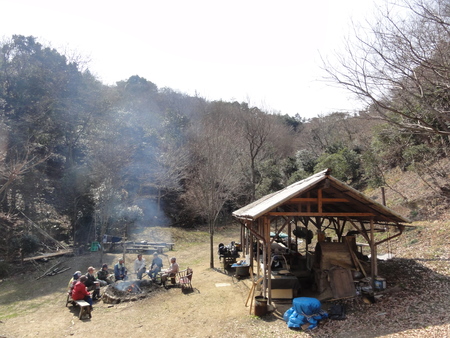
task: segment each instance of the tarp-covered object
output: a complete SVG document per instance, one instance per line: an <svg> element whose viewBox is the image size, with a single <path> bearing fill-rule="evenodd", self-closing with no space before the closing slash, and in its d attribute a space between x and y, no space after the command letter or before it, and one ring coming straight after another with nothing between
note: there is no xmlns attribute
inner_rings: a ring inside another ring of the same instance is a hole
<svg viewBox="0 0 450 338"><path fill-rule="evenodd" d="M314 298L305 297L293 298L293 306L285 312L283 318L287 323L289 328L301 328L301 326L308 323L310 324L307 329L310 330L316 328L320 320L328 318L327 313L321 309L321 303L318 299Z"/></svg>

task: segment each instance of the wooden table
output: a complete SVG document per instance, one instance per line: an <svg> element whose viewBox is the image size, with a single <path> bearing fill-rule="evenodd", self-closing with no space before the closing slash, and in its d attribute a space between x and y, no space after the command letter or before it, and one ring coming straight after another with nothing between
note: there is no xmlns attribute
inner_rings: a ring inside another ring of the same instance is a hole
<svg viewBox="0 0 450 338"><path fill-rule="evenodd" d="M232 264L236 263L237 258L239 258L239 256L229 256L219 255L219 260L221 260L222 261L223 269L225 269L229 268Z"/></svg>
<svg viewBox="0 0 450 338"><path fill-rule="evenodd" d="M163 254L166 247L170 249L168 250L173 250L174 244L175 243L154 242L150 242L143 244L139 243L135 243L131 242L133 243L125 243L127 251L132 252L156 251L159 254Z"/></svg>
<svg viewBox="0 0 450 338"><path fill-rule="evenodd" d="M297 277L293 275L283 275L276 272L272 272L271 279L271 284L272 298L277 299L291 299L297 297L297 292L300 287L299 281Z"/></svg>

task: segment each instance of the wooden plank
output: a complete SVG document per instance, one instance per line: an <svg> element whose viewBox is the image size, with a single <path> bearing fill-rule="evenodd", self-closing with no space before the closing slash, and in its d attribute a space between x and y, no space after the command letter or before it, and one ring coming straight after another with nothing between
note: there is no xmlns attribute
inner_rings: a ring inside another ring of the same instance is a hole
<svg viewBox="0 0 450 338"><path fill-rule="evenodd" d="M63 250L53 253L45 254L38 256L24 258L24 261L28 261L40 259L51 257L54 257L63 255L73 253L73 250L71 249L66 249L68 250Z"/></svg>
<svg viewBox="0 0 450 338"><path fill-rule="evenodd" d="M353 261L354 261L355 265L358 269L358 266L362 272L366 278L367 276L366 272L365 270L355 253L350 246L350 244L347 240L347 245Z"/></svg>
<svg viewBox="0 0 450 338"><path fill-rule="evenodd" d="M90 308L90 304L83 300L77 300L75 301L76 305L80 307L79 317L80 321L84 315L88 315L90 319L92 317Z"/></svg>
<svg viewBox="0 0 450 338"><path fill-rule="evenodd" d="M148 247L126 247L126 251L131 252L136 252L153 251L158 251L158 247L150 246ZM162 248L165 248L165 246L162 246Z"/></svg>
<svg viewBox="0 0 450 338"><path fill-rule="evenodd" d="M271 291L273 300L274 299L292 299L294 298L292 289L272 289Z"/></svg>
<svg viewBox="0 0 450 338"><path fill-rule="evenodd" d="M175 244L176 243L155 242L149 242L151 243L144 244L134 243L130 243L126 245L126 250L129 251L135 252L140 250L141 251L148 251L153 250L158 252L162 254L161 249L166 247L170 250L172 251Z"/></svg>
<svg viewBox="0 0 450 338"><path fill-rule="evenodd" d="M336 267L329 270L330 284L334 298L337 299L356 296L356 291L351 271L349 269L345 269L340 267Z"/></svg>
<svg viewBox="0 0 450 338"><path fill-rule="evenodd" d="M271 216L297 216L318 217L373 217L376 215L373 213L359 213L355 212L347 213L343 212L343 213L318 212L269 212L264 215Z"/></svg>
<svg viewBox="0 0 450 338"><path fill-rule="evenodd" d="M89 303L85 302L87 301L81 300L76 300L75 303L79 306L90 306Z"/></svg>
<svg viewBox="0 0 450 338"><path fill-rule="evenodd" d="M355 266L347 262L333 259L330 259L329 262L330 264L342 267L343 268L353 270L355 269Z"/></svg>

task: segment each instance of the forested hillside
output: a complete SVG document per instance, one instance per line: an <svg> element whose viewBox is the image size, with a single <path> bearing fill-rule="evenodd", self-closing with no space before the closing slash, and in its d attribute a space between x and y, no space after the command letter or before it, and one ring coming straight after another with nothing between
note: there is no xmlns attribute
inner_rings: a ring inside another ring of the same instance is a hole
<svg viewBox="0 0 450 338"><path fill-rule="evenodd" d="M412 220L431 216L434 205L446 210L449 193L447 162L449 140L450 36L445 28L449 18L448 4L430 0L429 8L422 4L403 26L374 26L373 44L349 45L352 55L371 55L372 59L366 57L343 59L343 69L328 68L336 81L368 101L367 110L356 113L336 112L310 119L266 111L243 102L209 101L201 97L192 97L168 88L160 88L149 80L136 75L110 86L105 85L93 76L81 58L75 58L43 45L35 37L15 36L1 43L0 68L0 161L1 182L0 225L3 235L0 241L0 255L6 262L52 245L36 229L36 225L57 240L76 246L97 240L104 234L126 236L129 224L190 226L209 224L212 235L215 225L228 217L232 210L325 168L331 168L333 176L360 190L372 191L381 185L391 189L391 204ZM426 197L417 192L410 194L385 177L408 175L417 188L422 184ZM412 29L408 24L423 24L419 29ZM390 16L379 19L389 23Z"/></svg>

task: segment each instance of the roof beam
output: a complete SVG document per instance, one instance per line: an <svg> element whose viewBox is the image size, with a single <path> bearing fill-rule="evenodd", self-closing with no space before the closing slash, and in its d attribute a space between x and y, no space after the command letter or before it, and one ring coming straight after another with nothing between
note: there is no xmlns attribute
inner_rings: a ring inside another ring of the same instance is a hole
<svg viewBox="0 0 450 338"><path fill-rule="evenodd" d="M285 202L287 204L295 203L299 203L318 202L318 199L316 198L310 198L307 197L303 198L293 198ZM322 203L342 203L349 202L349 200L345 198L322 198Z"/></svg>
<svg viewBox="0 0 450 338"><path fill-rule="evenodd" d="M265 215L274 216L293 216L322 217L370 217L377 216L373 213L359 213L353 212L349 213L323 212L269 212Z"/></svg>

